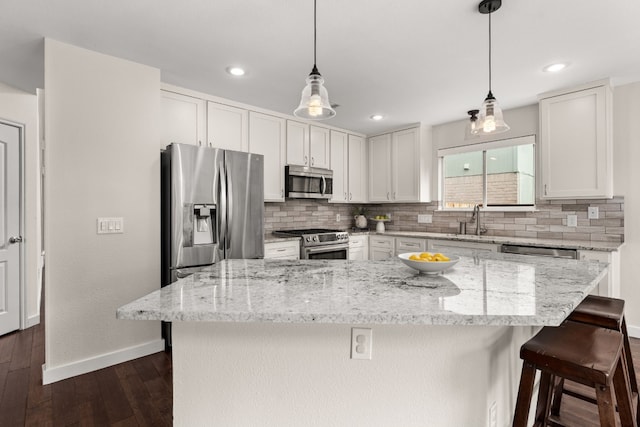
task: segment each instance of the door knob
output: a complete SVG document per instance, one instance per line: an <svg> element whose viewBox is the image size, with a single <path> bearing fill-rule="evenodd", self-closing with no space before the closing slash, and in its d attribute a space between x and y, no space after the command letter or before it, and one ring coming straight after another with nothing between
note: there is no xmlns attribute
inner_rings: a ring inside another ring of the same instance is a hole
<svg viewBox="0 0 640 427"><path fill-rule="evenodd" d="M22 236L18 236L16 237L10 237L9 239L9 243L12 244L19 243L23 241L23 240Z"/></svg>

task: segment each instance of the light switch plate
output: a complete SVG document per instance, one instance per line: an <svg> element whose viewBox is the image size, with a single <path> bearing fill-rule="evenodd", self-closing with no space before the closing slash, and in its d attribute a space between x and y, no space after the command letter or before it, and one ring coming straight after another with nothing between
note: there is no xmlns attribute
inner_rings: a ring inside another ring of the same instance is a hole
<svg viewBox="0 0 640 427"><path fill-rule="evenodd" d="M597 207L589 207L588 210L588 219L599 219L599 208Z"/></svg>
<svg viewBox="0 0 640 427"><path fill-rule="evenodd" d="M122 217L98 217L97 220L97 234L120 234L124 233L124 225Z"/></svg>
<svg viewBox="0 0 640 427"><path fill-rule="evenodd" d="M570 227L577 227L577 215L567 215L567 226Z"/></svg>

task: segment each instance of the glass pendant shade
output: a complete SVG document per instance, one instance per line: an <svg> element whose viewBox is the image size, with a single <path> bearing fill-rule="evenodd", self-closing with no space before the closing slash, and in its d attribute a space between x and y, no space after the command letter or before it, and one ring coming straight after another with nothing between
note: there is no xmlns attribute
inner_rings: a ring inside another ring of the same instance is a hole
<svg viewBox="0 0 640 427"><path fill-rule="evenodd" d="M477 132L476 134L475 132L478 122L478 118L477 116L479 112L479 110L475 109L477 110L470 110L466 113L471 117L469 117L469 121L465 129L465 140L477 136Z"/></svg>
<svg viewBox="0 0 640 427"><path fill-rule="evenodd" d="M471 132L472 134L476 135L501 133L509 130L511 128L504 122L502 110L490 90L480 109L474 128Z"/></svg>
<svg viewBox="0 0 640 427"><path fill-rule="evenodd" d="M302 92L300 104L294 112L295 116L307 119L316 120L321 120L330 118L335 116L336 112L331 106L328 97L328 93L323 84L324 80L315 66L306 80L306 85Z"/></svg>

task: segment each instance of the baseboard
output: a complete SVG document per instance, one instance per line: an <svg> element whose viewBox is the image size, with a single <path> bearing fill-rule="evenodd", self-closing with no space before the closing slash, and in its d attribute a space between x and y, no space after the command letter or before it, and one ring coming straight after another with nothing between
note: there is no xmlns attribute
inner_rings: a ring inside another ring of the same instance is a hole
<svg viewBox="0 0 640 427"><path fill-rule="evenodd" d="M640 326L627 325L627 332L630 337L636 338L640 338Z"/></svg>
<svg viewBox="0 0 640 427"><path fill-rule="evenodd" d="M47 368L46 364L42 364L42 371L43 385L48 384L101 369L138 358L159 352L164 350L164 339L159 339L136 346L101 355L91 358L82 360L69 364L53 368Z"/></svg>
<svg viewBox="0 0 640 427"><path fill-rule="evenodd" d="M29 316L26 321L25 325L25 329L38 325L40 322L40 316L39 314L37 315Z"/></svg>

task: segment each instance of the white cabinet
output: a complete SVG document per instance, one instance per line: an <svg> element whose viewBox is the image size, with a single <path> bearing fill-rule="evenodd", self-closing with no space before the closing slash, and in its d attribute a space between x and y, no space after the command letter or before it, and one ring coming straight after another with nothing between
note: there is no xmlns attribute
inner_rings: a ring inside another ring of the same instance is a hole
<svg viewBox="0 0 640 427"><path fill-rule="evenodd" d="M295 121L287 120L287 153L286 160L287 164L308 166L322 168L329 168L330 160L330 133L329 129L319 127Z"/></svg>
<svg viewBox="0 0 640 427"><path fill-rule="evenodd" d="M612 113L612 99L611 90L607 82L601 81L569 91L549 93L539 96L541 187L541 197L549 199L558 198L609 198L613 196ZM573 167L568 167L569 160Z"/></svg>
<svg viewBox="0 0 640 427"><path fill-rule="evenodd" d="M607 297L620 298L620 268L619 253L616 251L612 252L580 250L578 252L578 256L580 260L595 261L607 263L609 264L607 274L600 282L596 288L595 287L591 294Z"/></svg>
<svg viewBox="0 0 640 427"><path fill-rule="evenodd" d="M369 238L369 258L372 260L383 260L393 258L394 254L394 237L390 236L370 235Z"/></svg>
<svg viewBox="0 0 640 427"><path fill-rule="evenodd" d="M375 136L369 139L369 202L429 202L429 178L430 152L426 143L426 136L419 126L391 133Z"/></svg>
<svg viewBox="0 0 640 427"><path fill-rule="evenodd" d="M204 100L163 90L161 93L161 148L163 149L168 145L172 143L183 143L197 145L201 145L206 142L206 104Z"/></svg>
<svg viewBox="0 0 640 427"><path fill-rule="evenodd" d="M349 260L369 260L369 235L351 235L349 238L349 255L348 253Z"/></svg>
<svg viewBox="0 0 640 427"><path fill-rule="evenodd" d="M333 170L333 196L330 202L339 203L363 203L367 202L366 186L366 148L364 138L354 135L348 135L345 133L331 130L330 135L330 163L329 167Z"/></svg>
<svg viewBox="0 0 640 427"><path fill-rule="evenodd" d="M330 201L336 203L346 203L349 201L348 196L349 192L348 181L349 166L348 157L348 135L345 133L331 130L330 135L330 167L333 172L333 193Z"/></svg>
<svg viewBox="0 0 640 427"><path fill-rule="evenodd" d="M295 260L300 259L300 244L298 240L289 240L285 241L267 242L264 245L264 259L286 259Z"/></svg>
<svg viewBox="0 0 640 427"><path fill-rule="evenodd" d="M368 201L367 196L367 153L365 139L362 137L354 135L348 135L348 198L350 203L364 203Z"/></svg>
<svg viewBox="0 0 640 427"><path fill-rule="evenodd" d="M445 240L429 239L427 247L429 251L434 252L446 252L448 249L457 248L471 249L483 251L499 252L501 245L497 244L477 242L455 241L449 240Z"/></svg>
<svg viewBox="0 0 640 427"><path fill-rule="evenodd" d="M210 146L223 149L227 149L247 152L249 140L248 131L248 110L212 102L207 102L207 135Z"/></svg>
<svg viewBox="0 0 640 427"><path fill-rule="evenodd" d="M427 243L426 239L413 238L405 237L395 237L395 254L396 256L402 253L413 252L425 252Z"/></svg>
<svg viewBox="0 0 640 427"><path fill-rule="evenodd" d="M251 153L262 154L264 157L264 201L280 202L284 201L284 168L286 156L286 131L285 120L280 118L260 113L250 112L249 119L249 150Z"/></svg>

